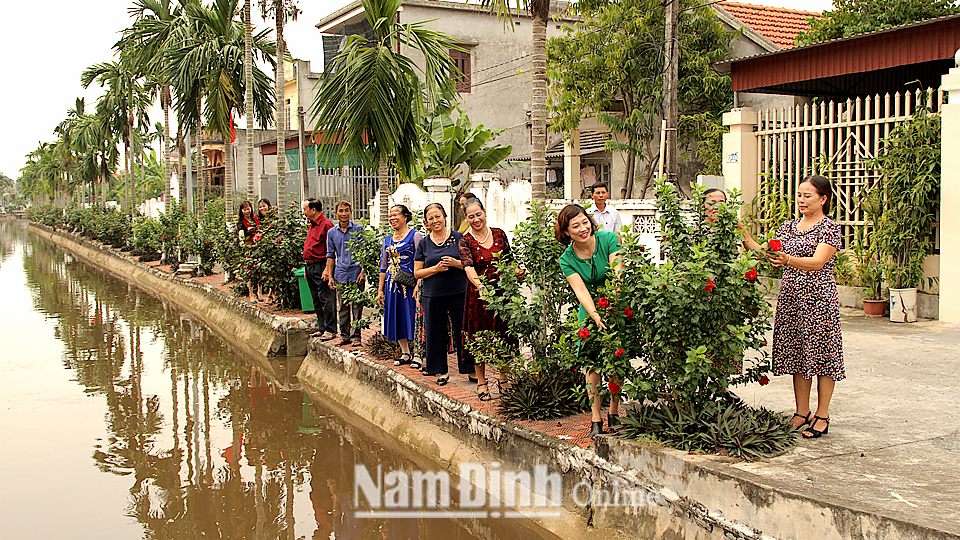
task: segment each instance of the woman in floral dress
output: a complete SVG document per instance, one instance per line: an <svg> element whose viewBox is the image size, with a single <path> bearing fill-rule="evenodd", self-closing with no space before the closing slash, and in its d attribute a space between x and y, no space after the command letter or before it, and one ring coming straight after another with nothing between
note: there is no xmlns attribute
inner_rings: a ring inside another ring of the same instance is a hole
<svg viewBox="0 0 960 540"><path fill-rule="evenodd" d="M775 375L792 374L796 406L792 422L797 428L806 426L801 435L807 438L818 438L827 433L830 419L829 408L836 382L845 378L837 286L834 273L835 254L841 246L840 226L827 216L832 198L832 185L826 177L816 175L805 178L798 187L797 202L801 217L787 221L777 231L775 237L781 244L781 249L768 255L773 264L784 268L781 288L777 303L773 342L773 370ZM818 403L816 411L811 419L810 395L814 376L817 380Z"/></svg>
<svg viewBox="0 0 960 540"><path fill-rule="evenodd" d="M509 338L506 325L480 297L480 291L484 287L478 276L483 276L492 284L496 284L499 276L494 264L496 254L501 252L501 257L509 256L510 246L506 233L501 229L488 226L486 214L483 205L477 198L465 202L464 209L470 229L460 241L460 257L468 279L464 312L463 339L465 343L473 338L474 334L483 330L493 331L514 346L518 345L515 340ZM464 371L469 371L470 366L475 366L478 385L478 396L481 401L488 401L490 397L484 364L478 363L468 347L464 347L463 356ZM501 385L506 382L506 374L502 370L498 381Z"/></svg>

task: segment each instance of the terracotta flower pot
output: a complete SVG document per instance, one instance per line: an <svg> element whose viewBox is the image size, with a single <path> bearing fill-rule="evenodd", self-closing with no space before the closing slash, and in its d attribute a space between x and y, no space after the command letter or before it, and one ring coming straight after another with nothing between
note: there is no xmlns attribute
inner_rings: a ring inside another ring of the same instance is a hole
<svg viewBox="0 0 960 540"><path fill-rule="evenodd" d="M883 317L885 313L888 303L887 299L873 300L863 299L864 313L866 317Z"/></svg>

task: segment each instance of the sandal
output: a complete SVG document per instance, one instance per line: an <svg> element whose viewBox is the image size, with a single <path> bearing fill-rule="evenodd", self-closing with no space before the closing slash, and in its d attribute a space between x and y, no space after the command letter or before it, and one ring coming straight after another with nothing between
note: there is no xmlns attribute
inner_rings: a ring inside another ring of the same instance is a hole
<svg viewBox="0 0 960 540"><path fill-rule="evenodd" d="M815 438L819 438L823 435L829 434L828 433L830 419L814 415L814 420L809 427L803 430L802 434L804 438L810 439ZM817 420L822 420L827 423L823 430L818 430L813 427L817 422Z"/></svg>
<svg viewBox="0 0 960 540"><path fill-rule="evenodd" d="M486 383L478 385L478 399L482 402L491 400L491 396L488 390L488 385L489 384ZM482 392L479 391L480 387L486 388L486 390Z"/></svg>
<svg viewBox="0 0 960 540"><path fill-rule="evenodd" d="M436 384L439 386L445 386L449 381L449 376L448 374L444 374L437 377Z"/></svg>
<svg viewBox="0 0 960 540"><path fill-rule="evenodd" d="M400 366L412 364L412 358L410 353L402 353L398 359L394 361L393 366Z"/></svg>
<svg viewBox="0 0 960 540"><path fill-rule="evenodd" d="M417 358L413 358L410 363L410 367L414 369L421 369L422 365L422 364L421 360Z"/></svg>
<svg viewBox="0 0 960 540"><path fill-rule="evenodd" d="M805 416L798 413L794 413L792 418L791 416L791 422L793 417L801 417L804 421L795 428L800 429L806 425L810 423L810 417L813 411L809 411Z"/></svg>

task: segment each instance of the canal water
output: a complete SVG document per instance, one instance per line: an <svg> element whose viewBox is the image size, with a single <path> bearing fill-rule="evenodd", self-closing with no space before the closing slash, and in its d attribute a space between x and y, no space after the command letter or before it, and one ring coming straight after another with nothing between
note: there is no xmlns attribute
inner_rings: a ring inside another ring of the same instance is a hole
<svg viewBox="0 0 960 540"><path fill-rule="evenodd" d="M369 470L410 470L428 466L423 458L386 435L353 419L340 418L301 390L296 378L299 359L250 358L242 355L199 322L153 295L78 261L29 232L22 221L0 221L0 336L3 349L0 388L0 422L4 441L0 457L0 537L12 539L127 538L175 539L196 538L306 539L354 538L398 539L553 538L523 519L360 518L354 514L354 465L361 464Z"/></svg>

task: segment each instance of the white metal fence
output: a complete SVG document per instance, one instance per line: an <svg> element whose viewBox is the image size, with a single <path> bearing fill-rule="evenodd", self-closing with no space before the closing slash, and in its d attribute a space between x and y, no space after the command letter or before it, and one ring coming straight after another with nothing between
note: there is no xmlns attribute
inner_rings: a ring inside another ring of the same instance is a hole
<svg viewBox="0 0 960 540"><path fill-rule="evenodd" d="M837 102L829 101L788 108L760 110L757 132L759 154L758 173L762 181L761 190L778 191L793 205L798 185L804 176L815 173L829 177L834 183L835 208L832 217L840 224L844 247L849 247L856 228L864 225L864 215L858 204L863 190L868 190L876 184L879 174L865 165L865 161L876 156L881 151L881 141L891 133L897 125L907 120L924 104L937 114L944 101L944 92L907 91Z"/></svg>

